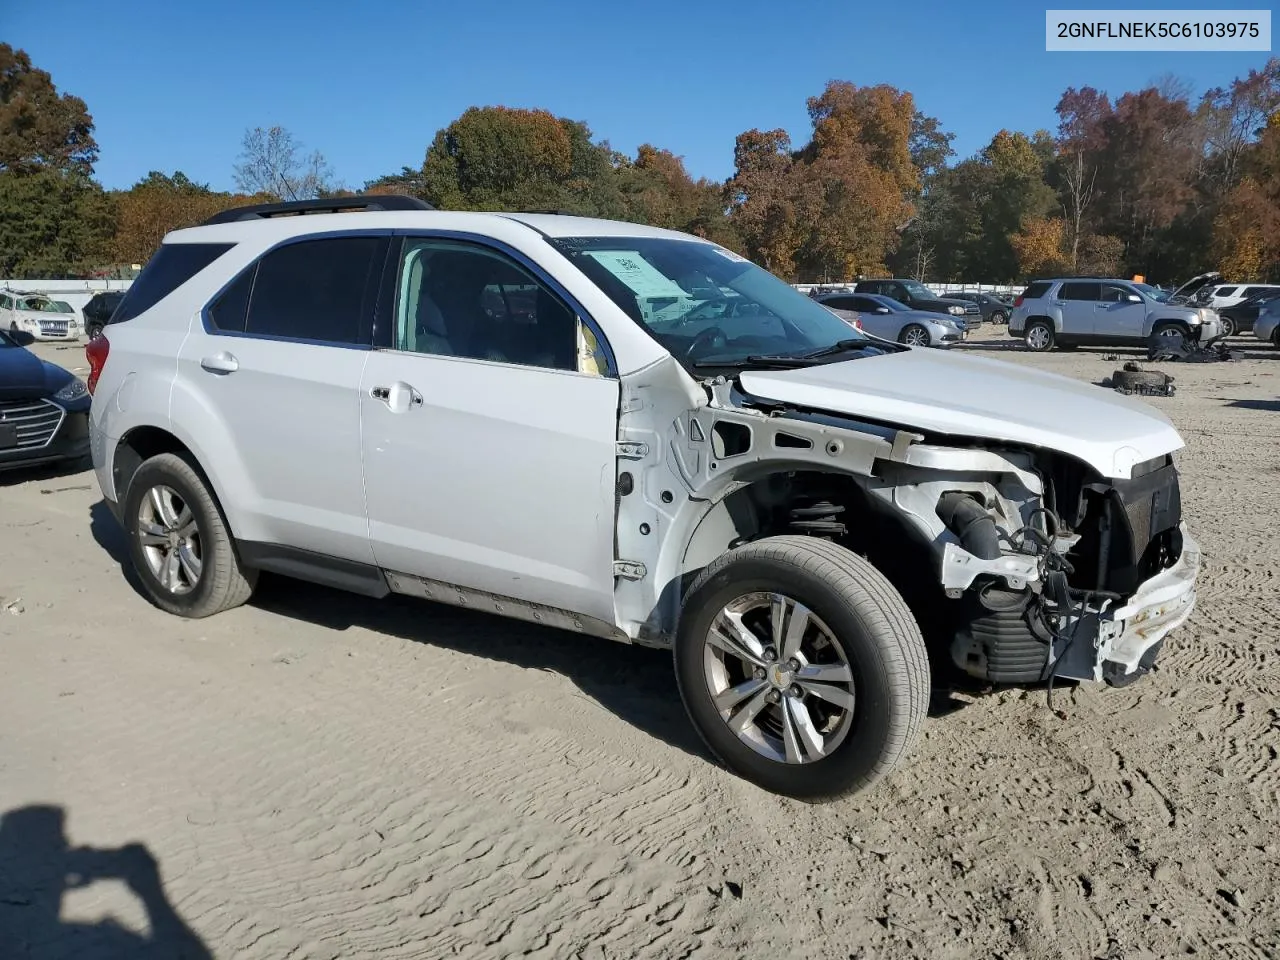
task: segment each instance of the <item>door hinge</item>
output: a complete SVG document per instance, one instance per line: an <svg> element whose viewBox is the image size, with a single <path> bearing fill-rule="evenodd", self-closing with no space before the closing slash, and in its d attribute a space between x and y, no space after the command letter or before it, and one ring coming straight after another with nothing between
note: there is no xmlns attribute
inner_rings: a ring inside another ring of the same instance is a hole
<svg viewBox="0 0 1280 960"><path fill-rule="evenodd" d="M647 574L647 570L644 564L636 561L616 560L613 565L614 574L615 578L620 578L630 580L642 580Z"/></svg>
<svg viewBox="0 0 1280 960"><path fill-rule="evenodd" d="M649 452L648 444L641 442L620 441L616 443L616 457L626 459L642 459L648 456Z"/></svg>

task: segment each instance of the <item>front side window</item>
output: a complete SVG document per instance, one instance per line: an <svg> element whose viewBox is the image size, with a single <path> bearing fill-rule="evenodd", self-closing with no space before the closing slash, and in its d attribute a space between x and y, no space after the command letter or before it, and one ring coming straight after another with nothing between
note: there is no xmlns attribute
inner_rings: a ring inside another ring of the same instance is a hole
<svg viewBox="0 0 1280 960"><path fill-rule="evenodd" d="M516 364L555 370L603 374L608 367L600 345L587 325L580 323L575 312L525 268L506 255L479 244L432 238L407 238L402 251L396 286L394 348L409 352Z"/></svg>
<svg viewBox="0 0 1280 960"><path fill-rule="evenodd" d="M1100 300L1105 303L1125 303L1132 291L1125 287L1114 284L1102 284Z"/></svg>
<svg viewBox="0 0 1280 960"><path fill-rule="evenodd" d="M880 345L852 329L846 322L761 267L729 251L706 242L669 238L621 236L554 238L548 241L601 289L622 310L687 367L733 366L805 359L802 355L836 348L878 350Z"/></svg>
<svg viewBox="0 0 1280 960"><path fill-rule="evenodd" d="M367 303L371 302L377 279L375 267L380 265L376 255L386 240L372 236L318 238L289 244L268 253L258 262L243 330L251 335L341 344L360 344L364 339L362 332ZM223 296L232 295L222 308L224 320L236 329L236 299L245 292L234 285ZM214 305L212 312L219 327L225 321L218 316L219 304Z"/></svg>
<svg viewBox="0 0 1280 960"><path fill-rule="evenodd" d="M931 290L921 283L917 281L904 281L898 285L907 292L909 296L916 299L923 299L927 300L936 298L936 294Z"/></svg>

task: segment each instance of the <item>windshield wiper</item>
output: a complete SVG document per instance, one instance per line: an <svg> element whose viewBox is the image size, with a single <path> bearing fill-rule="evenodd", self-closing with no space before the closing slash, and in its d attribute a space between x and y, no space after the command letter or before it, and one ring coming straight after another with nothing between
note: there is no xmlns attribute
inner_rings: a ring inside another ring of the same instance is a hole
<svg viewBox="0 0 1280 960"><path fill-rule="evenodd" d="M701 368L716 367L739 367L749 365L774 366L785 368L794 367L806 367L820 364L828 357L852 350L879 347L868 340L859 338L841 340L829 346L810 352L801 354L749 355L744 358L724 361L706 360L694 361L693 366Z"/></svg>
<svg viewBox="0 0 1280 960"><path fill-rule="evenodd" d="M868 340L861 338L851 338L838 341L830 346L811 352L799 356L805 359L811 359L833 355L855 349L860 349L873 346Z"/></svg>

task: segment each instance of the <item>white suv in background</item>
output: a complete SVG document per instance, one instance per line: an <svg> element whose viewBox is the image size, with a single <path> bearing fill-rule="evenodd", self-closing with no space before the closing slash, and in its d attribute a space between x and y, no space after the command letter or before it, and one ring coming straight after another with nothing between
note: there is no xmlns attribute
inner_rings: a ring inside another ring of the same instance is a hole
<svg viewBox="0 0 1280 960"><path fill-rule="evenodd" d="M953 667L995 683L1036 683L1055 676L1125 685L1141 676L1193 607L1200 552L1181 518L1176 429L1152 407L1101 388L1007 364L871 339L758 266L705 239L632 224L548 214L444 212L406 197L370 197L241 208L167 236L99 337L89 344L92 452L99 486L128 533L132 562L152 602L178 616L205 617L249 600L260 570L280 572L373 597L399 592L624 642L672 649L680 694L693 724L723 763L765 788L811 800L868 786L902 759L920 730L936 672Z"/></svg>

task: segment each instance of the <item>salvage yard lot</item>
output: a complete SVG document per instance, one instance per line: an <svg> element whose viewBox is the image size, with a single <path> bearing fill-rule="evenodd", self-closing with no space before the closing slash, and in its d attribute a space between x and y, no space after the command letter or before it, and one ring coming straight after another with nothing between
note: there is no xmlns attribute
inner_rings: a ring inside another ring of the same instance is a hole
<svg viewBox="0 0 1280 960"><path fill-rule="evenodd" d="M145 915L138 855L119 848L141 843L158 864L166 903L216 957L635 956L994 957L1280 957L1280 426L1280 351L1243 339L1238 363L1160 365L1175 376L1176 396L1152 399L1182 430L1183 509L1206 554L1198 607L1189 625L1168 640L1157 673L1127 690L1060 685L1050 713L1043 690L959 696L932 716L910 760L870 794L816 807L765 794L712 765L680 708L668 655L407 600L378 602L266 577L253 604L206 621L183 621L154 610L123 577L124 541L88 470L0 475L0 814L0 956L90 956L107 919L165 945L172 925ZM1100 349L1032 356L989 327L961 349L1098 382L1122 364ZM98 882L72 888L77 846L100 849ZM17 829L36 805L62 810L62 832ZM83 346L39 345L37 352L84 375Z"/></svg>

